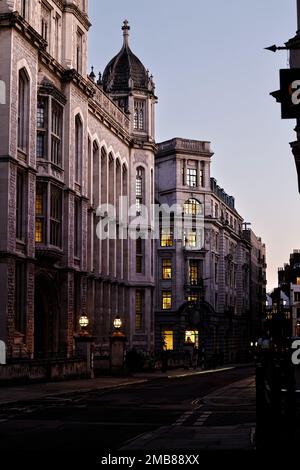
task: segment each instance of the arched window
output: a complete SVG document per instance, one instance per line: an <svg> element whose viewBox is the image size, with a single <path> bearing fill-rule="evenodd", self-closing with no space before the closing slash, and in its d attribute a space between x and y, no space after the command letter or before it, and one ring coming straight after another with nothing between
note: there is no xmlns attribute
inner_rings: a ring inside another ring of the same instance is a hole
<svg viewBox="0 0 300 470"><path fill-rule="evenodd" d="M144 110L142 109L140 109L139 114L139 130L144 130Z"/></svg>
<svg viewBox="0 0 300 470"><path fill-rule="evenodd" d="M80 184L81 182L82 160L82 154L83 132L83 128L81 119L79 115L78 114L75 118L75 181Z"/></svg>
<svg viewBox="0 0 300 470"><path fill-rule="evenodd" d="M189 215L195 216L203 214L202 213L202 206L198 200L194 199L188 199L184 204L184 214Z"/></svg>
<svg viewBox="0 0 300 470"><path fill-rule="evenodd" d="M184 241L186 249L201 249L204 242L204 238L203 227L200 225L201 221L199 220L203 213L202 210L202 204L197 200L192 198L187 200L184 204Z"/></svg>
<svg viewBox="0 0 300 470"><path fill-rule="evenodd" d="M99 154L99 147L96 141L94 141L93 144L93 178L92 185L93 189L92 193L93 199L93 205L96 206L99 204L99 169L100 165Z"/></svg>
<svg viewBox="0 0 300 470"><path fill-rule="evenodd" d="M143 131L145 126L145 104L144 100L135 100L134 107L134 129L136 130Z"/></svg>
<svg viewBox="0 0 300 470"><path fill-rule="evenodd" d="M29 111L29 81L28 76L24 68L19 71L18 90L18 148L25 152L26 152L28 144L28 137Z"/></svg>
<svg viewBox="0 0 300 470"><path fill-rule="evenodd" d="M138 167L136 171L136 209L138 216L141 212L141 205L143 204L144 200L144 170L142 167Z"/></svg>
<svg viewBox="0 0 300 470"><path fill-rule="evenodd" d="M128 187L127 176L127 168L125 164L123 164L122 171L122 194L123 196L127 196Z"/></svg>
<svg viewBox="0 0 300 470"><path fill-rule="evenodd" d="M137 107L134 112L134 129L138 129L139 113Z"/></svg>

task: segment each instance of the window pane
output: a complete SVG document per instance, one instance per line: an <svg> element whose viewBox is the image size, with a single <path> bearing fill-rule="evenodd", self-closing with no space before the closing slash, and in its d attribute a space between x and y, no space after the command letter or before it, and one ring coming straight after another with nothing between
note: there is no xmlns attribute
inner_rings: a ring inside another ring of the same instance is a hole
<svg viewBox="0 0 300 470"><path fill-rule="evenodd" d="M46 149L45 140L46 136L45 133L38 132L37 137L37 142L36 153L38 158L45 158L46 156Z"/></svg>
<svg viewBox="0 0 300 470"><path fill-rule="evenodd" d="M162 306L163 310L166 310L171 309L172 305L172 296L171 291L163 291L162 296Z"/></svg>
<svg viewBox="0 0 300 470"><path fill-rule="evenodd" d="M190 261L189 270L189 272L190 284L195 285L197 285L199 280L199 271L198 262L196 261Z"/></svg>
<svg viewBox="0 0 300 470"><path fill-rule="evenodd" d="M173 234L171 230L169 229L161 229L161 246L164 247L172 247L173 245Z"/></svg>
<svg viewBox="0 0 300 470"><path fill-rule="evenodd" d="M184 213L188 215L200 215L201 213L202 207L198 200L193 199L189 199L189 200L185 202L184 207Z"/></svg>
<svg viewBox="0 0 300 470"><path fill-rule="evenodd" d="M187 185L192 187L196 187L197 185L197 171L196 169L192 169L188 168L187 171Z"/></svg>
<svg viewBox="0 0 300 470"><path fill-rule="evenodd" d="M187 330L185 333L185 342L190 342L194 343L196 348L200 347L199 346L199 334L198 330Z"/></svg>
<svg viewBox="0 0 300 470"><path fill-rule="evenodd" d="M172 278L172 274L171 259L163 259L162 262L162 276L163 280L167 280Z"/></svg>
<svg viewBox="0 0 300 470"><path fill-rule="evenodd" d="M173 331L171 330L163 330L162 332L163 344L164 346L163 345L164 350L173 350Z"/></svg>
<svg viewBox="0 0 300 470"><path fill-rule="evenodd" d="M44 241L43 238L43 221L40 219L36 219L35 239L35 241L38 243L42 243Z"/></svg>

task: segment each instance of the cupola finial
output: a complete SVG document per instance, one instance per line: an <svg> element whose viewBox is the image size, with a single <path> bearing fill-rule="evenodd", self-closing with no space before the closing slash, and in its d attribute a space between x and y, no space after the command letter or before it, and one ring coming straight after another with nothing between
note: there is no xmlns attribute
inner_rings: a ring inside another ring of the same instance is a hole
<svg viewBox="0 0 300 470"><path fill-rule="evenodd" d="M128 43L129 33L130 28L128 20L125 19L123 23L122 30L123 30L124 44L125 47L128 47Z"/></svg>

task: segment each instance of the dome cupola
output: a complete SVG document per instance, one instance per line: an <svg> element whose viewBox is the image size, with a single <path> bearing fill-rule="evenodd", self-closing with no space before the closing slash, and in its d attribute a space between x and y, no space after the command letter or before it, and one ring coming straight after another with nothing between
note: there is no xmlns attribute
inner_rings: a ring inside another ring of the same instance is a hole
<svg viewBox="0 0 300 470"><path fill-rule="evenodd" d="M154 92L154 84L145 67L135 54L130 49L128 40L130 27L128 21L124 20L122 29L123 31L123 46L119 53L109 62L104 71L103 76L103 88L106 93L128 93L129 91L134 89L149 92Z"/></svg>

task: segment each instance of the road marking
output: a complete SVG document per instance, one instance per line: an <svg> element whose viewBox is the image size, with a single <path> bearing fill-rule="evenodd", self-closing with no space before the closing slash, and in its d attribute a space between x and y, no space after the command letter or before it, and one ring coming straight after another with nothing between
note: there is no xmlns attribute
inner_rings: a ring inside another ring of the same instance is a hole
<svg viewBox="0 0 300 470"><path fill-rule="evenodd" d="M183 423L195 412L191 411L188 411L186 412L178 418L176 422L175 421L174 426L178 426L183 425Z"/></svg>
<svg viewBox="0 0 300 470"><path fill-rule="evenodd" d="M198 372L187 373L169 376L166 377L169 379L174 379L187 377L200 375L213 373L226 371L235 369L235 367L224 367L224 368L208 370L205 370Z"/></svg>
<svg viewBox="0 0 300 470"><path fill-rule="evenodd" d="M203 425L211 415L213 413L211 412L204 412L197 420L194 424L194 426L203 426Z"/></svg>
<svg viewBox="0 0 300 470"><path fill-rule="evenodd" d="M194 400L190 403L194 406L198 408L202 407L203 406L202 401L202 399L200 398L198 398Z"/></svg>

